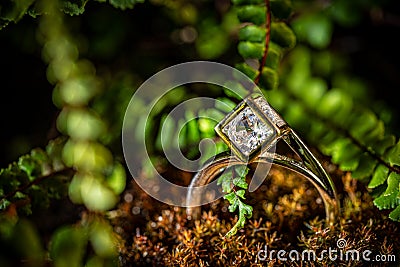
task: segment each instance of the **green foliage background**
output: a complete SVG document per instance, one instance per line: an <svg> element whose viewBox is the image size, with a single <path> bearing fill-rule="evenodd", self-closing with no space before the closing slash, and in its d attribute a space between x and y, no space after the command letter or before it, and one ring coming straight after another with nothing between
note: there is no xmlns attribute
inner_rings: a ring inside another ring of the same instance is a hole
<svg viewBox="0 0 400 267"><path fill-rule="evenodd" d="M234 66L258 82L270 102L313 148L317 149L339 168L364 184L378 208L392 220L400 222L400 152L398 112L398 100L393 96L398 84L397 42L392 38L399 30L395 1L300 1L276 0L267 2L256 0L211 1L155 0L145 2L132 0L84 1L7 0L0 4L0 33L2 60L2 146L0 178L0 266L17 265L22 261L31 266L53 265L58 266L112 266L122 264L118 257L123 241L109 221L119 213L119 204L124 201L124 191L130 184L130 175L126 172L121 149L121 126L126 106L135 89L148 77L165 67L191 60L213 60ZM163 102L154 116L151 152L157 165L164 163L158 132L165 113L180 101L198 95L217 97L234 107L237 100L212 87L187 86L181 88ZM181 147L190 158L198 156L197 144L203 137L215 137L212 122L197 119L187 125L181 137ZM240 227L251 212L246 204L239 202L239 213L245 211ZM267 24L269 8L271 12L271 24ZM266 51L266 36L271 37ZM217 108L202 112L220 112ZM222 142L217 149L225 149Z"/></svg>

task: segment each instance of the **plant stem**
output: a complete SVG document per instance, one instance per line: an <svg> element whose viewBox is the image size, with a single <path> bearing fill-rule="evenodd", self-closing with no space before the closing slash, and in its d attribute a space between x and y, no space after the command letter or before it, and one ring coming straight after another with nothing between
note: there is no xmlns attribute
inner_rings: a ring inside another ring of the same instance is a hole
<svg viewBox="0 0 400 267"><path fill-rule="evenodd" d="M260 78L262 74L262 71L265 65L268 54L270 38L271 19L270 4L269 0L265 0L266 10L266 24L265 26L266 30L265 43L265 47L262 59L259 66L258 73L254 81L257 85L259 82Z"/></svg>

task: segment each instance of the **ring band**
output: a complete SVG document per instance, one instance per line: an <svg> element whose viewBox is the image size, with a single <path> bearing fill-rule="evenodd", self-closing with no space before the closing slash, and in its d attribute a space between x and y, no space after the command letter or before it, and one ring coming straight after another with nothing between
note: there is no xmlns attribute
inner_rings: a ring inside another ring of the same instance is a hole
<svg viewBox="0 0 400 267"><path fill-rule="evenodd" d="M306 178L315 186L322 198L325 208L327 225L334 224L339 212L339 203L334 183L315 156L311 152L305 144L300 138L268 103L262 95L258 94L253 94L243 99L245 100L241 103L218 124L215 129L218 134L230 148L233 153L225 152L217 155L206 163L199 172L195 175L190 184L187 199L187 215L195 219L199 215L200 209L199 204L202 197L204 197L204 186L210 183L220 174L229 167L233 166L254 164L275 164L287 168L300 174ZM279 140L285 141L290 148L299 156L300 160L290 158L286 156L271 152L271 147L275 146Z"/></svg>

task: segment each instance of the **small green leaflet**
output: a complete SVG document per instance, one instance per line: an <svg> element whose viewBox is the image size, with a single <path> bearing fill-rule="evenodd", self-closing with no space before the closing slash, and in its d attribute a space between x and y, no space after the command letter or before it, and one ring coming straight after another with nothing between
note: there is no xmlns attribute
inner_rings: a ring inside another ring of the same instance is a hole
<svg viewBox="0 0 400 267"><path fill-rule="evenodd" d="M245 204L242 200L245 199L245 191L248 187L246 180L246 176L248 172L248 168L245 166L239 166L231 169L227 169L217 180L217 184L221 186L224 193L227 193L224 197L230 204L228 208L230 212L235 212L238 208L239 212L239 217L237 222L232 228L225 236L231 236L236 234L238 230L243 227L247 218L251 218L253 209L250 205Z"/></svg>

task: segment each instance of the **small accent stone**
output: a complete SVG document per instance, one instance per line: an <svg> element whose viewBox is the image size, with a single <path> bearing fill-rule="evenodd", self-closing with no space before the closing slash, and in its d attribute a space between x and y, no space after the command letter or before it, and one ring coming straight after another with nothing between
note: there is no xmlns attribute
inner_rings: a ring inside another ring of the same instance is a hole
<svg viewBox="0 0 400 267"><path fill-rule="evenodd" d="M267 117L271 119L271 121L279 127L284 125L286 124L284 120L272 109L266 100L262 97L259 97L254 100L254 101L257 105L263 112Z"/></svg>

